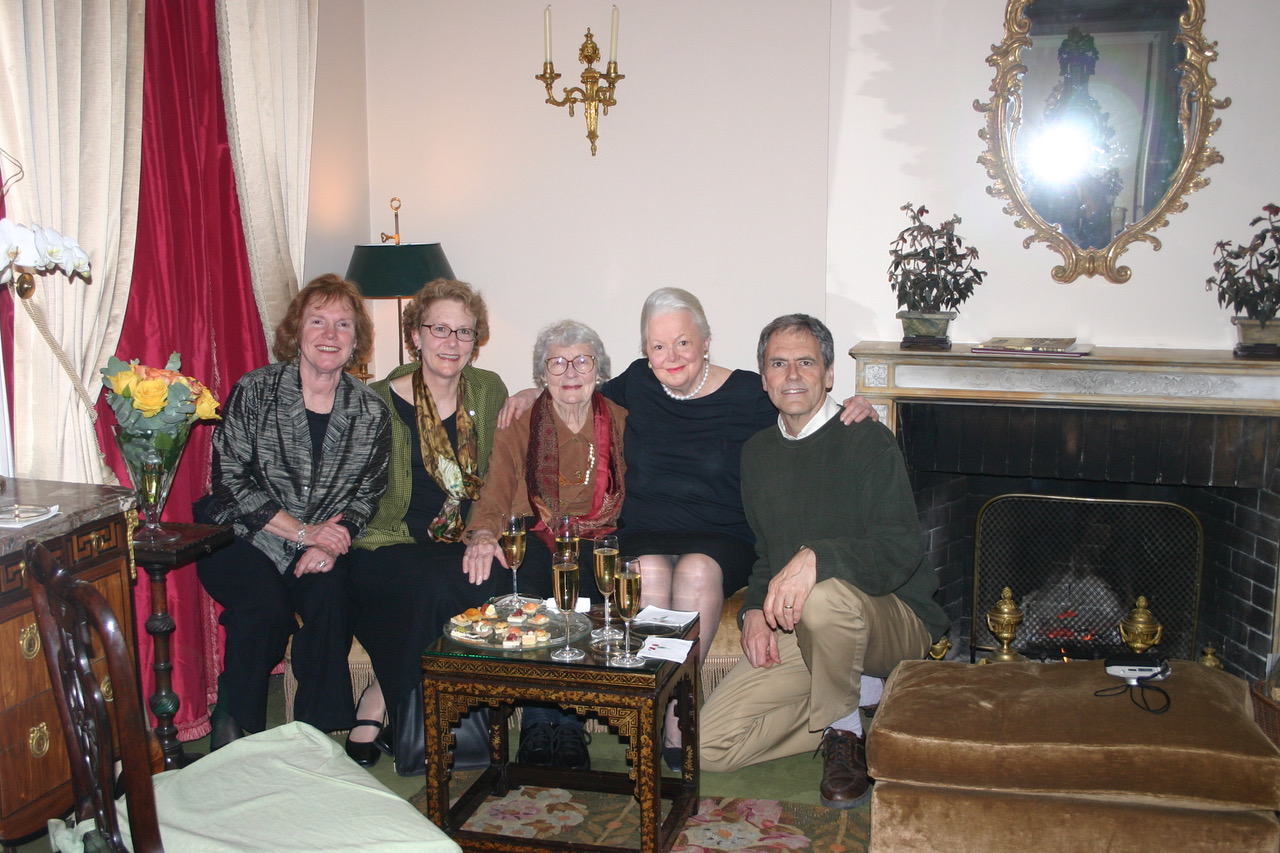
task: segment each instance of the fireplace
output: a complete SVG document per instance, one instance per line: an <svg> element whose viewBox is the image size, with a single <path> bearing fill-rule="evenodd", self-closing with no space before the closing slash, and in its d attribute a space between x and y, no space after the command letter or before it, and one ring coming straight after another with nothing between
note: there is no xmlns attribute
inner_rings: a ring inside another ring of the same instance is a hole
<svg viewBox="0 0 1280 853"><path fill-rule="evenodd" d="M1199 655L1195 645L1203 548L1202 529L1194 514L1185 507L1165 502L1016 494L1005 494L986 502L977 515L969 644L971 657L995 649L999 642L988 630L984 613L1009 587L1024 616L1012 648L1031 659L1098 659L1129 652L1118 627L1141 597L1163 627L1158 651L1167 656L1186 659Z"/></svg>
<svg viewBox="0 0 1280 853"><path fill-rule="evenodd" d="M976 355L959 343L948 354L901 350L896 343L861 343L849 352L857 360L858 392L870 398L899 438L913 483L930 554L941 583L939 601L953 620L952 641L966 660L973 649L974 617L995 602L974 600L978 516L989 501L1011 493L1054 498L1167 504L1185 509L1204 530L1203 573L1191 623L1191 655L1179 648L1177 656L1197 656L1205 646L1214 645L1227 670L1247 678L1262 678L1277 651L1277 557L1280 532L1280 363L1236 360L1227 352L1101 349L1081 359ZM1153 602L1152 610L1163 623L1167 618ZM1033 591L1015 589L1016 599Z"/></svg>

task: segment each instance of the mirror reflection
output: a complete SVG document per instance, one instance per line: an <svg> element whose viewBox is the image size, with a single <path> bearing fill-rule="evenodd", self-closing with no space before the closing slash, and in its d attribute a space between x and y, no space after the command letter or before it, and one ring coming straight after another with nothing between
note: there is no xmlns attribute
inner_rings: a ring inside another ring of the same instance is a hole
<svg viewBox="0 0 1280 853"><path fill-rule="evenodd" d="M1221 122L1213 114L1231 103L1213 98L1208 66L1217 58L1216 44L1202 35L1206 0L1007 0L1004 42L995 45L987 61L995 70L990 102L973 104L987 119L980 135L989 145L979 160L992 180L990 194L1010 201L1004 211L1016 217L1015 224L1032 232L1022 243L1045 242L1064 259L1052 272L1054 279L1067 283L1081 276L1101 275L1113 282L1126 282L1132 273L1117 260L1135 240L1161 246L1151 232L1167 224L1167 216L1186 208L1184 196L1210 182L1200 172L1223 159L1207 142Z"/></svg>
<svg viewBox="0 0 1280 853"><path fill-rule="evenodd" d="M1030 23L1031 46L1023 49L1023 122L1015 148L1024 192L1030 204L1047 222L1058 225L1069 239L1082 248L1103 248L1129 224L1141 219L1165 196L1183 151L1177 120L1178 67L1186 52L1176 41L1179 15L1185 11L1185 0L1152 0L1148 2L1081 2L1077 0L1033 0L1025 13Z"/></svg>

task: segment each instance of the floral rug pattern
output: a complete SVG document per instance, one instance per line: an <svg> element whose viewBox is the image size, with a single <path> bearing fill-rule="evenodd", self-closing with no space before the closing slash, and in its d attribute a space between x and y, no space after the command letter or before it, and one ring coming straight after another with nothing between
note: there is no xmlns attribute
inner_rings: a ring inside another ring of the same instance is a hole
<svg viewBox="0 0 1280 853"><path fill-rule="evenodd" d="M869 840L869 805L847 811L773 800L704 798L699 802L696 814L687 822L672 849L672 853L774 853L778 851L821 851L825 853L865 853ZM491 797L468 819L464 829L524 838L558 839L596 845L639 846L639 812L632 797L524 785L500 798ZM424 806L423 793L413 798L415 805Z"/></svg>

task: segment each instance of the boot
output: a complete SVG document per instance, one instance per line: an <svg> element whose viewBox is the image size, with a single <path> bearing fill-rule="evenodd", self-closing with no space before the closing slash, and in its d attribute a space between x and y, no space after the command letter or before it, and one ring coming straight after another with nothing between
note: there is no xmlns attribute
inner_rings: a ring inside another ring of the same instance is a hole
<svg viewBox="0 0 1280 853"><path fill-rule="evenodd" d="M418 684L411 688L400 701L388 706L391 723L388 738L392 746L395 770L399 775L407 777L425 775L425 740L422 687Z"/></svg>
<svg viewBox="0 0 1280 853"><path fill-rule="evenodd" d="M215 751L235 740L244 737L246 733L243 728L231 715L227 707L228 703L225 701L224 680L221 675L218 680L218 700L210 717L211 732L210 737L210 752Z"/></svg>

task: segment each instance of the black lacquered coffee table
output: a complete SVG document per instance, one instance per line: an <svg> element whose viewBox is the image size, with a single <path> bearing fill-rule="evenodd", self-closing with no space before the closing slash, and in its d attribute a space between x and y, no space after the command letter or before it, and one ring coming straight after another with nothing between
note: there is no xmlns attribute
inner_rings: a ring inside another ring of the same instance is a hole
<svg viewBox="0 0 1280 853"><path fill-rule="evenodd" d="M696 642L683 663L652 661L637 669L615 668L584 639L574 644L589 653L582 662L561 663L550 660L551 649L507 651L474 647L441 637L422 654L426 757L426 815L468 851L568 850L658 853L669 849L696 807L699 787L697 740L698 650ZM513 787L525 784L635 796L640 810L640 848L576 844L554 839L517 838L461 829L463 825L488 796L503 796ZM600 720L626 740L630 772L575 771L523 765L509 761L508 721L516 705L527 702L546 702ZM491 765L450 808L450 728L464 714L483 705L490 706ZM664 778L661 772L664 711L674 697L685 746L682 775ZM679 636L697 640L698 626L696 618ZM671 800L666 818L662 820L662 800Z"/></svg>

